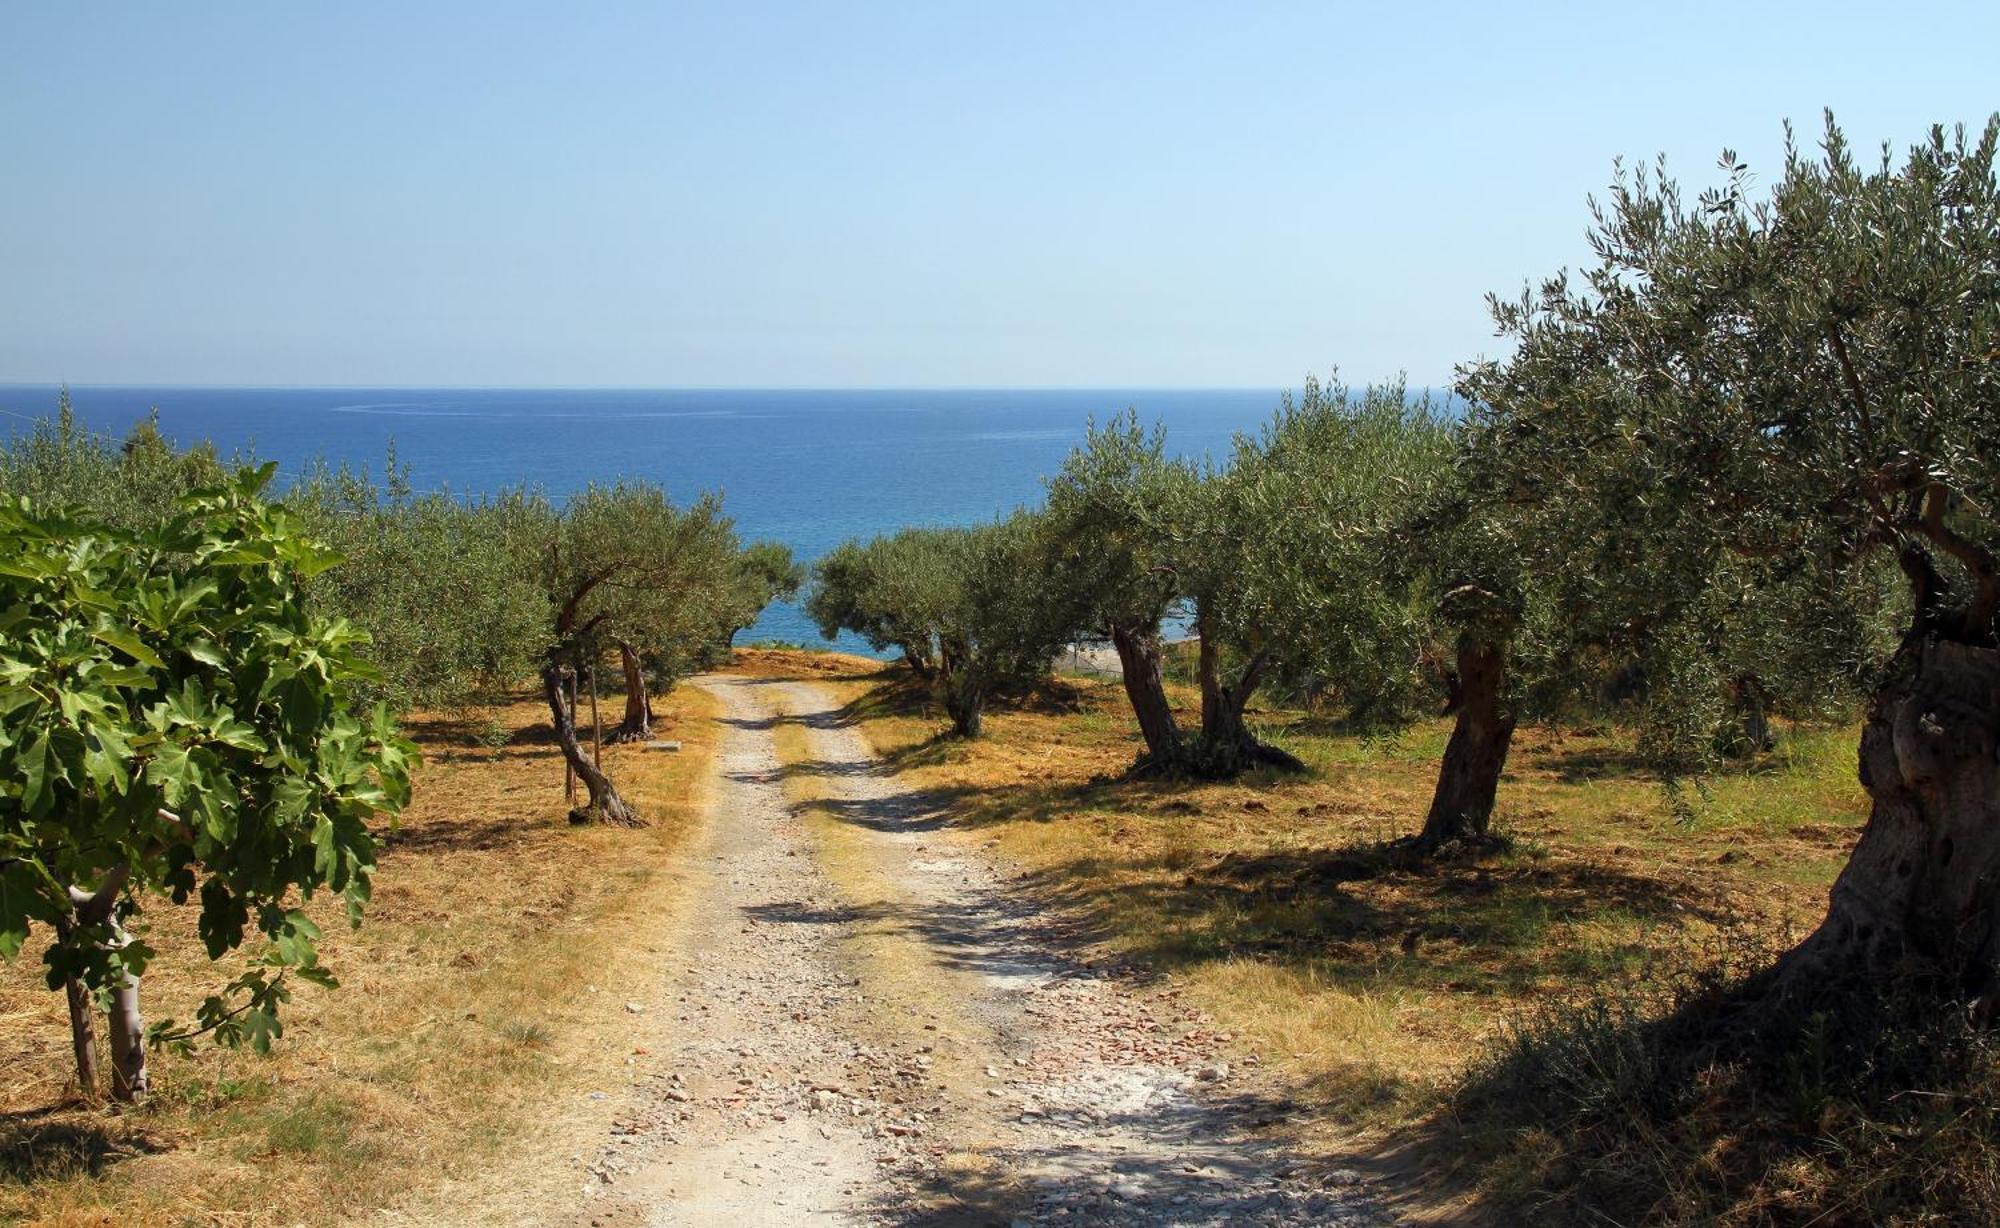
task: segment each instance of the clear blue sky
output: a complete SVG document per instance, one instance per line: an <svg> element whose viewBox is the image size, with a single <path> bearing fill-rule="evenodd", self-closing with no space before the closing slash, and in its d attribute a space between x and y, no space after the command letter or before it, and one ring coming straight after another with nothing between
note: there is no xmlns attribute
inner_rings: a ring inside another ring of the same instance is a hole
<svg viewBox="0 0 2000 1228"><path fill-rule="evenodd" d="M1286 385L1337 362L1355 380L1405 370L1422 383L1493 347L1481 297L1583 258L1584 196L1607 182L1613 157L1666 153L1684 178L1706 181L1724 144L1773 170L1786 116L1810 134L1830 104L1859 145L1912 142L1931 121L1978 123L2000 103L2000 4L1382 4L976 4L934 0L904 5L401 4L397 5L9 4L0 22L0 381L612 385Z"/></svg>

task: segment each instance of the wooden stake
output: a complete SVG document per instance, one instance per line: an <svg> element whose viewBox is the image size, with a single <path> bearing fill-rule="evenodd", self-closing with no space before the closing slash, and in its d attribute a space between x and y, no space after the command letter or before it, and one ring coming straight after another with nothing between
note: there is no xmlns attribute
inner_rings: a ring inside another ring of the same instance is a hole
<svg viewBox="0 0 2000 1228"><path fill-rule="evenodd" d="M565 803L573 806L575 799L575 769L565 756ZM572 675L563 691L564 704L567 709L572 727L574 726L575 712L574 676Z"/></svg>
<svg viewBox="0 0 2000 1228"><path fill-rule="evenodd" d="M593 765L601 770L601 724L599 716L598 691L598 676L600 659L597 654L593 653L590 673L593 729L592 752Z"/></svg>

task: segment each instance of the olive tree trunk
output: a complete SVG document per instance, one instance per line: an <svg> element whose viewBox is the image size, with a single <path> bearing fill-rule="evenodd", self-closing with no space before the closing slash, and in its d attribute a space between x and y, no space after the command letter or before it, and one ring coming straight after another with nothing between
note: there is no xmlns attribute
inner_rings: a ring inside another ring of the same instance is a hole
<svg viewBox="0 0 2000 1228"><path fill-rule="evenodd" d="M1110 637L1120 660L1123 685L1146 745L1145 764L1167 768L1179 762L1182 750L1180 732L1164 689L1162 664L1163 650L1157 629L1136 630L1114 624L1110 629Z"/></svg>
<svg viewBox="0 0 2000 1228"><path fill-rule="evenodd" d="M1499 779L1504 768L1516 722L1504 699L1504 648L1479 637L1464 633L1458 642L1454 702L1456 721L1443 758L1433 800L1417 845L1429 852L1457 842L1487 839Z"/></svg>
<svg viewBox="0 0 2000 1228"><path fill-rule="evenodd" d="M1204 634L1199 639L1198 668L1202 696L1201 715L1201 769L1224 775L1260 765L1303 771L1303 763L1287 752L1260 742L1245 724L1244 710L1260 683L1269 659L1261 652L1253 654L1233 680L1223 677L1222 654L1212 637Z"/></svg>
<svg viewBox="0 0 2000 1228"><path fill-rule="evenodd" d="M542 669L545 697L551 711L556 736L568 767L585 785L588 795L586 805L570 810L570 822L581 824L599 821L626 826L645 826L644 822L618 794L610 778L593 763L580 746L569 706L565 701L563 669L551 662Z"/></svg>
<svg viewBox="0 0 2000 1228"><path fill-rule="evenodd" d="M1754 674L1744 674L1733 681L1730 688L1732 702L1740 724L1740 749L1747 754L1767 752L1773 748L1774 740L1770 730L1768 711L1768 696L1760 679Z"/></svg>
<svg viewBox="0 0 2000 1228"><path fill-rule="evenodd" d="M620 654L625 692L624 713L620 724L608 739L614 743L642 741L652 738L653 715L642 661L634 647L628 641L618 640L617 645Z"/></svg>
<svg viewBox="0 0 2000 1228"><path fill-rule="evenodd" d="M977 738L983 733L983 696L976 691L962 692L954 688L947 692L944 703L955 734L968 738Z"/></svg>
<svg viewBox="0 0 2000 1228"><path fill-rule="evenodd" d="M946 644L940 647L932 672L932 689L951 721L953 734L968 738L978 738L983 730L983 711L986 697L985 688L976 677L969 659L972 654L969 647Z"/></svg>
<svg viewBox="0 0 2000 1228"><path fill-rule="evenodd" d="M1978 1017L1992 1018L2000 985L2000 791L2000 651L1931 637L1913 637L1899 652L1867 712L1860 741L1859 777L1872 802L1869 821L1830 894L1828 913L1816 931L1782 961L1776 972L1780 983L1809 985L1848 975L1877 976L1898 969L1927 969L1944 973L1950 990L1973 1004Z"/></svg>

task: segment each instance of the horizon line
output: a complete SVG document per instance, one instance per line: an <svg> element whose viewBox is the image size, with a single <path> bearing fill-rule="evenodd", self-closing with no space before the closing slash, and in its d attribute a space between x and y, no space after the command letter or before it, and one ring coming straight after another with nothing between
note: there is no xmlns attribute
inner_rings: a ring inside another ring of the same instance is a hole
<svg viewBox="0 0 2000 1228"><path fill-rule="evenodd" d="M344 391L394 390L427 391L678 392L783 391L816 392L1083 391L1267 391L1285 388L1282 384L714 384L502 384L410 383L249 383L121 380L115 381L60 381L0 379L0 388L33 388L38 389L91 388L200 390L311 390Z"/></svg>

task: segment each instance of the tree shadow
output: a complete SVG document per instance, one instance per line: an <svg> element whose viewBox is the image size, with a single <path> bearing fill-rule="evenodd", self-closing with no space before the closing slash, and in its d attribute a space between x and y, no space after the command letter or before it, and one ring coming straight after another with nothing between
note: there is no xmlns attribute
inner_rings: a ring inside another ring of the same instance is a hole
<svg viewBox="0 0 2000 1228"><path fill-rule="evenodd" d="M924 833L941 829L951 823L955 804L970 791L959 788L915 791L905 791L873 797L821 797L797 803L796 812L818 811L838 821L880 832ZM872 773L855 773L851 775L876 775Z"/></svg>
<svg viewBox="0 0 2000 1228"><path fill-rule="evenodd" d="M513 731L507 743L508 747L559 747L559 742L552 724L545 720Z"/></svg>
<svg viewBox="0 0 2000 1228"><path fill-rule="evenodd" d="M1695 878L1644 872L1611 862L1510 856L1499 848L1462 848L1424 857L1401 841L1362 841L1251 852L1198 853L1162 840L1156 853L1122 852L1116 844L1020 877L1008 889L1051 906L1085 935L1121 934L1138 959L1161 969L1244 959L1302 969L1354 986L1519 993L1546 981L1552 957L1583 962L1598 956L1573 950L1567 935L1599 918L1640 925L1732 922L1736 912L1726 891ZM1081 783L867 791L809 803L835 820L882 832L927 832L949 827L972 831L1004 823L1070 821L1081 811L1115 811L1125 824L1172 824L1200 811L1177 782L1101 776ZM839 781L895 774L888 772L806 763L798 773ZM1271 804L1255 797L1238 805L1262 809Z"/></svg>
<svg viewBox="0 0 2000 1228"><path fill-rule="evenodd" d="M547 822L524 819L499 820L488 818L466 819L438 818L397 828L378 837L384 854L419 854L485 852L514 848L528 842L546 838L552 829Z"/></svg>
<svg viewBox="0 0 2000 1228"><path fill-rule="evenodd" d="M100 1177L114 1164L130 1158L167 1151L168 1145L126 1120L110 1118L72 1102L0 1115L0 1181L25 1185L43 1184L81 1176Z"/></svg>
<svg viewBox="0 0 2000 1228"><path fill-rule="evenodd" d="M1247 1092L1176 1100L1139 1109L1096 1114L1091 1126L1107 1134L1143 1135L1149 1145L1109 1157L1061 1138L991 1148L983 1154L991 1162L976 1169L934 1168L917 1175L915 1198L900 1191L870 1207L871 1221L903 1228L969 1228L1016 1222L1109 1225L1335 1224L1376 1221L1361 1183L1378 1173L1296 1161L1279 1136L1259 1137L1259 1128L1288 1118L1297 1106L1284 1097ZM1231 1135L1219 1139L1214 1132L1218 1119L1231 1123Z"/></svg>
<svg viewBox="0 0 2000 1228"><path fill-rule="evenodd" d="M1561 783L1568 785L1589 783L1616 778L1632 780L1653 780L1652 767L1633 749L1599 746L1570 748L1553 746L1542 750L1538 757L1540 766L1552 772Z"/></svg>
<svg viewBox="0 0 2000 1228"><path fill-rule="evenodd" d="M1547 1223L1762 1222L1849 1224L2000 1221L2000 1109L2000 1038L1965 1009L1951 1009L1956 983L1915 959L1890 973L1853 968L1787 981L1773 971L1773 948L1753 940L1704 952L1637 984L1604 986L1583 1003L1549 1005L1497 1039L1452 1092L1447 1112L1409 1132L1413 1143L1535 1178L1482 1190L1474 1206L1497 1219L1519 1214L1529 1198ZM1784 1209L1777 1221L1744 1210Z"/></svg>
<svg viewBox="0 0 2000 1228"><path fill-rule="evenodd" d="M481 727L470 714L423 713L406 715L397 722L404 735L428 745L453 746L476 744Z"/></svg>

